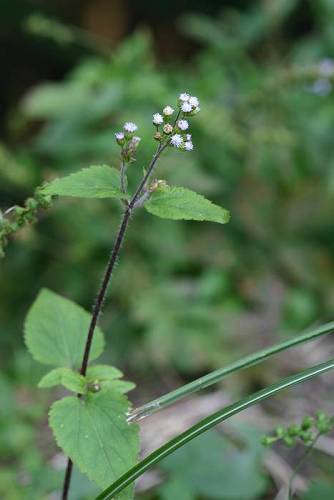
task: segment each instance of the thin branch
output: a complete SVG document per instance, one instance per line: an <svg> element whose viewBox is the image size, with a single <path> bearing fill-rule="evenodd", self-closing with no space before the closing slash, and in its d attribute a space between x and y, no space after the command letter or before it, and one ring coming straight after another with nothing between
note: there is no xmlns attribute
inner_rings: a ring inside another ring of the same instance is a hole
<svg viewBox="0 0 334 500"><path fill-rule="evenodd" d="M96 326L103 307L108 289L109 283L123 243L128 225L137 200L141 197L142 192L154 169L157 161L163 151L168 146L168 140L165 144L159 143L155 153L144 176L126 208L124 212L120 227L105 270L102 281L93 310L92 316L88 331L80 372L84 376L87 370L92 343ZM71 459L69 457L64 480L62 494L62 500L67 500L70 486L73 466Z"/></svg>
<svg viewBox="0 0 334 500"><path fill-rule="evenodd" d="M304 453L294 469L293 473L289 481L288 488L288 499L291 500L293 499L293 482L300 469L307 459L313 450L315 445L319 438L321 434L320 430L315 436L312 442L306 449Z"/></svg>

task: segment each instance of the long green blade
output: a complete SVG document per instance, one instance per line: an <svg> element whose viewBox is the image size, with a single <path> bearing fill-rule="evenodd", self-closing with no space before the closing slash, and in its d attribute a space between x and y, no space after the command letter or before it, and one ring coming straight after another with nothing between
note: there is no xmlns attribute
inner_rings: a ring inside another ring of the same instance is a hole
<svg viewBox="0 0 334 500"><path fill-rule="evenodd" d="M263 400L268 398L281 391L312 378L334 368L334 359L303 371L293 376L288 377L276 383L218 411L202 420L152 453L122 476L109 487L96 497L96 500L109 500L119 493L145 472L166 457L191 440L223 421L238 413L239 413Z"/></svg>
<svg viewBox="0 0 334 500"><path fill-rule="evenodd" d="M223 368L218 369L183 386L156 399L140 407L133 410L130 414L128 419L129 423L139 420L193 393L203 389L218 382L228 375L241 369L244 369L257 364L273 355L305 342L310 341L316 338L330 333L334 331L334 322L330 322L310 331L288 340L245 357Z"/></svg>

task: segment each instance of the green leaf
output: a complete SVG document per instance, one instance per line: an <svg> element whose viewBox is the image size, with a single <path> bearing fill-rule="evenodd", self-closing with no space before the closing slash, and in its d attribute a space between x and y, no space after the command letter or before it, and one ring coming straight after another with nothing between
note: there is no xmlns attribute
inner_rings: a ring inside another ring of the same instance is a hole
<svg viewBox="0 0 334 500"><path fill-rule="evenodd" d="M108 388L124 394L128 392L134 388L135 384L131 382L121 380L117 380L123 376L122 372L116 368L112 366L106 365L94 365L88 367L86 378L89 383L101 383L102 387L108 387Z"/></svg>
<svg viewBox="0 0 334 500"><path fill-rule="evenodd" d="M25 338L26 344L34 359L44 364L60 367L66 367L76 369L80 366L83 355L89 324L92 316L82 308L73 302L47 289L43 289L39 294L30 309L27 316L25 324ZM102 353L104 345L103 333L97 326L94 336L91 352L90 359L95 359Z"/></svg>
<svg viewBox="0 0 334 500"><path fill-rule="evenodd" d="M139 418L143 415L151 414L172 404L185 397L189 397L189 395L217 383L227 376L238 371L255 365L265 360L274 355L303 343L311 341L321 336L331 334L334 330L334 322L330 322L316 328L294 337L290 339L256 352L228 365L218 369L188 383L158 398L135 409L132 413L132 418Z"/></svg>
<svg viewBox="0 0 334 500"><path fill-rule="evenodd" d="M42 191L44 194L53 195L59 195L86 198L124 198L124 193L121 192L120 187L120 178L118 170L112 167L105 165L100 166L92 166L62 178L56 179L45 186Z"/></svg>
<svg viewBox="0 0 334 500"><path fill-rule="evenodd" d="M88 367L86 375L88 382L100 381L111 380L117 379L122 377L123 373L115 367L108 365L93 365Z"/></svg>
<svg viewBox="0 0 334 500"><path fill-rule="evenodd" d="M164 186L153 192L150 198L145 204L146 210L152 214L164 218L178 220L183 219L187 220L210 221L223 224L228 222L230 217L229 212L223 208L214 204L201 195L190 190L180 187L174 187Z"/></svg>
<svg viewBox="0 0 334 500"><path fill-rule="evenodd" d="M73 392L81 394L84 394L86 386L86 381L85 377L74 371L68 368L57 368L52 370L42 377L37 387L43 388L47 388L52 387L57 385L61 385Z"/></svg>
<svg viewBox="0 0 334 500"><path fill-rule="evenodd" d="M129 404L126 397L116 392L106 389L96 393L88 393L86 398L79 398L72 396L66 397L54 403L51 408L49 421L57 442L67 456L68 455L79 469L102 488L106 487L110 482L117 479L137 462L139 449L138 428L136 424L128 424L126 417ZM130 487L123 491L117 498L121 500L126 500L132 498L134 488Z"/></svg>
<svg viewBox="0 0 334 500"><path fill-rule="evenodd" d="M284 379L242 399L228 406L205 418L185 431L163 445L145 458L107 488L102 493L96 497L96 500L111 500L116 495L121 492L145 472L165 458L190 441L222 422L256 404L288 388L312 378L334 368L334 359L325 363L319 364L309 369L303 371L293 376Z"/></svg>
<svg viewBox="0 0 334 500"><path fill-rule="evenodd" d="M132 382L120 380L109 380L111 381L106 381L101 385L121 393L124 394L134 389L137 386Z"/></svg>

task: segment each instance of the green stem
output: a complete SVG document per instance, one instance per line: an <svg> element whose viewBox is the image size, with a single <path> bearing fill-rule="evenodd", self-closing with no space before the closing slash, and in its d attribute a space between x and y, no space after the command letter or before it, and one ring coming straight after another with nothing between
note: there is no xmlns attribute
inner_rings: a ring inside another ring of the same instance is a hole
<svg viewBox="0 0 334 500"><path fill-rule="evenodd" d="M241 369L244 369L257 364L266 359L278 353L295 346L304 342L310 341L320 336L328 334L334 331L334 322L330 322L315 329L286 341L245 357L225 367L214 371L158 398L133 410L129 415L128 422L134 422L152 414L159 410L164 408L189 395L212 385L218 382L228 375Z"/></svg>
<svg viewBox="0 0 334 500"><path fill-rule="evenodd" d="M306 449L304 453L299 461L296 466L290 478L288 485L288 500L292 500L293 498L293 490L292 488L294 479L296 478L298 472L309 456L313 450L315 445L319 438L322 432L318 432L314 438L312 442Z"/></svg>
<svg viewBox="0 0 334 500"><path fill-rule="evenodd" d="M327 371L334 368L334 359L326 362L301 372L296 375L288 377L235 403L230 405L207 417L185 431L165 444L129 470L110 486L97 496L95 500L109 500L113 498L149 469L166 457L190 441L223 421L272 396L283 390L310 379Z"/></svg>

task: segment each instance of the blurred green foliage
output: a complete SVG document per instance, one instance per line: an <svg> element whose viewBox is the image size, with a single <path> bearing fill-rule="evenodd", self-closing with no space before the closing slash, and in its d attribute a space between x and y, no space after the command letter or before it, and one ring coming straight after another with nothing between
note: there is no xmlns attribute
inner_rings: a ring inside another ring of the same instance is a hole
<svg viewBox="0 0 334 500"><path fill-rule="evenodd" d="M203 110L193 122L194 153L188 155L166 154L160 164L158 176L199 191L231 211L232 217L228 226L159 220L143 212L132 223L113 283L109 301L101 321L109 345L105 359L120 366L135 379L147 381L159 393L169 375L187 379L274 340L276 335L290 335L314 322L330 320L334 305L333 221L334 167L333 127L334 123L334 1L309 2L313 30L286 38L303 1L266 1L257 1L243 13L229 8L213 18L189 14L178 22L183 33L200 44L200 50L190 60L157 64L150 34L142 30L126 40L108 57L104 52L82 60L62 82L45 83L29 91L9 121L11 150L3 143L0 149L1 209L20 204L44 181L92 164L107 163L118 166L118 148L112 135L126 119L137 122L142 139L132 176L134 184L153 152L151 114L172 103L179 92L188 91L200 98ZM32 400L37 401L32 386L39 377L20 350L23 317L41 286L47 286L89 309L119 221L119 210L112 201L61 200L40 215L39 224L19 231L7 250L6 260L1 261L0 316L1 360L16 388L15 393L28 385ZM34 415L33 423L19 412L17 416L19 437L10 444L12 457L0 474L0 489L14 488L11 499L20 498L13 479L18 473L19 454L32 463L26 469L33 470L37 462L46 464L41 457L30 459L35 426L43 433L43 416ZM248 389L253 383L251 375L239 382ZM152 390L144 386L137 396L139 401Z"/></svg>

